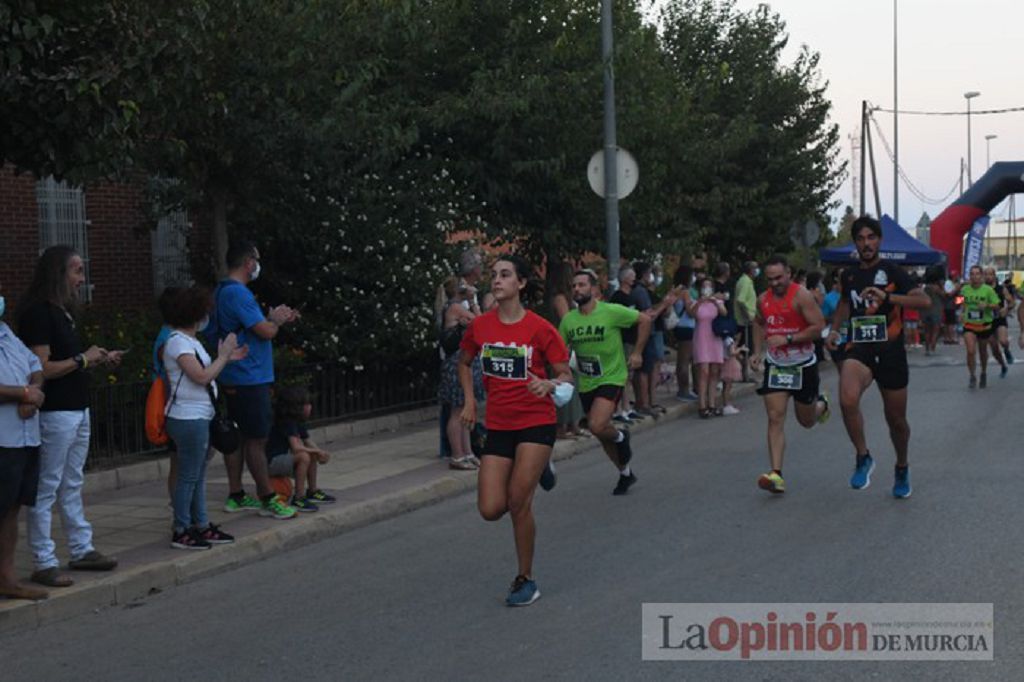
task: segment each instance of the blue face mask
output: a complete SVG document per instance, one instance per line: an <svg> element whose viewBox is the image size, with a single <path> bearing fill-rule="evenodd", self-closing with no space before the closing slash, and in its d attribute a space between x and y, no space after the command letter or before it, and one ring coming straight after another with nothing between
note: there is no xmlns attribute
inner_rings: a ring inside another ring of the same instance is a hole
<svg viewBox="0 0 1024 682"><path fill-rule="evenodd" d="M5 299L1 294L0 297L0 318L2 318L4 314L5 310Z"/></svg>

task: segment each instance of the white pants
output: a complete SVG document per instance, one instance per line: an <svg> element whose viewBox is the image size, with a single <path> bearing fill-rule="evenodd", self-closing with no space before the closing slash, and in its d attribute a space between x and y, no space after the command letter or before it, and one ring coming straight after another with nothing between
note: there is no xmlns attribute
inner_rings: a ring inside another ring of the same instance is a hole
<svg viewBox="0 0 1024 682"><path fill-rule="evenodd" d="M80 559L93 549L91 526L85 518L82 499L83 471L89 448L90 432L89 410L40 412L40 470L36 506L27 508L27 541L33 553L34 569L39 570L60 566L55 552L56 546L51 537L52 507L58 505L72 560Z"/></svg>

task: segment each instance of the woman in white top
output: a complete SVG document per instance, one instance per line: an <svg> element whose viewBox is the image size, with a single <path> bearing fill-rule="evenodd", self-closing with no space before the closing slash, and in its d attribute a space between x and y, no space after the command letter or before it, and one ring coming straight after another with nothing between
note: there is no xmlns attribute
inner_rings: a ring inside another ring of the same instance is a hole
<svg viewBox="0 0 1024 682"><path fill-rule="evenodd" d="M210 291L194 287L183 290L172 299L165 312L165 322L173 329L163 348L162 361L166 369L171 393L166 414L166 431L177 447L178 472L173 498L174 517L171 546L180 549L209 549L212 544L232 543L234 538L208 522L205 498L205 480L210 424L216 412L210 394L217 395L215 379L228 363L245 358L247 347L238 347L236 336L232 333L218 343L217 359L212 360L195 335L206 326L212 305Z"/></svg>

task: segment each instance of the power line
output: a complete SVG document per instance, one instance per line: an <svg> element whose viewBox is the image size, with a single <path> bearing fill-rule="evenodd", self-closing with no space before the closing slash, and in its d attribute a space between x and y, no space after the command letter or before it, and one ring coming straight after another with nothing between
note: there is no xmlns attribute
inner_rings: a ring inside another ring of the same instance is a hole
<svg viewBox="0 0 1024 682"><path fill-rule="evenodd" d="M920 111L898 110L869 105L869 111L873 112L878 111L888 113L897 113L901 115L942 116L967 116L967 111ZM1011 108L983 110L972 110L970 115L1002 114L1016 112L1024 112L1024 107L1015 107Z"/></svg>
<svg viewBox="0 0 1024 682"><path fill-rule="evenodd" d="M946 203L954 194L957 190L959 185L959 177L955 178L952 188L942 199L933 199L924 194L909 178L902 167L896 164L893 151L888 141L885 137L877 120L869 112L869 117L882 143L887 155L897 169L899 176L914 196L924 203L935 205L941 205Z"/></svg>

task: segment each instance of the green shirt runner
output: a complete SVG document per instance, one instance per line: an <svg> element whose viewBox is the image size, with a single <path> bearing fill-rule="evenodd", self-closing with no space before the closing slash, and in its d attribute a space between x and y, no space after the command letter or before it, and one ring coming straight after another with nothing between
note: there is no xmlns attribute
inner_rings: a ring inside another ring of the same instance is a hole
<svg viewBox="0 0 1024 682"><path fill-rule="evenodd" d="M622 329L631 327L638 322L639 311L620 305L598 301L590 314L586 315L575 309L566 314L559 326L559 331L568 346L576 353L580 393L588 393L604 385L625 387L628 374L621 333Z"/></svg>
<svg viewBox="0 0 1024 682"><path fill-rule="evenodd" d="M981 305L988 304L999 305L1000 300L994 289L985 283L976 288L970 285L965 286L960 290L964 300L964 317L963 321L965 329L969 331L985 331L990 328L994 321L993 309L989 308L982 309Z"/></svg>

